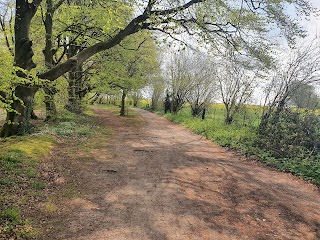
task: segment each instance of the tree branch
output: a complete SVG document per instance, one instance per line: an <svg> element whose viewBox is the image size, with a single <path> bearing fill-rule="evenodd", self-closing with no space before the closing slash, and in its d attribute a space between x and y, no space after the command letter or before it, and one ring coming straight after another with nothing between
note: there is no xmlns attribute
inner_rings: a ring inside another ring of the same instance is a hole
<svg viewBox="0 0 320 240"><path fill-rule="evenodd" d="M128 48L124 46L120 43L119 46L121 46L123 49L133 51L138 51L142 45L146 42L147 39L145 39L140 43L139 44L137 48Z"/></svg>
<svg viewBox="0 0 320 240"><path fill-rule="evenodd" d="M169 9L163 10L156 10L148 12L147 13L154 16L158 16L163 15L161 16L168 15L180 12L189 8L189 7L198 3L204 2L206 0L191 0L183 5Z"/></svg>
<svg viewBox="0 0 320 240"><path fill-rule="evenodd" d="M186 9L193 5L205 1L203 0L192 0L181 6L180 6L165 10L159 10L151 11L153 0L149 0L149 3L145 10L143 14L133 19L124 29L120 31L113 37L109 41L105 42L101 42L94 44L94 45L83 50L73 57L69 59L65 62L54 67L48 71L44 73L38 75L39 78L48 80L53 81L65 73L70 70L81 64L89 58L97 53L111 48L119 44L126 37L137 32L142 29L148 29L152 23L146 21L152 16L157 16L177 13ZM36 0L41 1L42 0Z"/></svg>
<svg viewBox="0 0 320 240"><path fill-rule="evenodd" d="M142 29L146 29L150 24L143 22L149 17L144 15L140 15L132 20L127 26L126 28L122 30L116 35L107 42L102 42L94 44L94 45L83 50L73 57L72 57L65 62L54 67L48 71L44 73L38 75L38 77L42 79L46 79L52 81L56 79L65 73L74 68L78 65L80 65L89 58L99 52L109 49L114 46L118 44L126 37Z"/></svg>

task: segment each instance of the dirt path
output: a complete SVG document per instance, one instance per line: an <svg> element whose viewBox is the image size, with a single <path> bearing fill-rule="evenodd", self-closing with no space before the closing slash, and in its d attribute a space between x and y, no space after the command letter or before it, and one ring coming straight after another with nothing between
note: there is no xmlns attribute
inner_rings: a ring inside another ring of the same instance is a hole
<svg viewBox="0 0 320 240"><path fill-rule="evenodd" d="M317 188L289 174L281 173L263 167L259 164L242 159L181 127L174 124L161 117L143 110L136 110L140 115L142 123L115 116L105 110L96 108L95 112L105 126L111 127L113 132L111 139L103 141L92 153L91 160L79 168L78 177L82 178L84 192L81 197L71 200L68 204L70 211L61 219L56 220L55 226L44 239L83 240L119 240L172 239L176 240L197 239L219 240L232 239L320 239L320 194Z"/></svg>

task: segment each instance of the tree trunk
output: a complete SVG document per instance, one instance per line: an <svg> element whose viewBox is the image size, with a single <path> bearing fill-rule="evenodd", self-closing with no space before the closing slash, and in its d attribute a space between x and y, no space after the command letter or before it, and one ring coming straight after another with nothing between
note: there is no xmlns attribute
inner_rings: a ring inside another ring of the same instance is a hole
<svg viewBox="0 0 320 240"><path fill-rule="evenodd" d="M34 96L38 89L37 87L31 88L33 87L19 86L14 90L15 95L19 100L14 100L10 107L15 110L7 112L6 122L2 128L0 133L0 137L8 137L14 135L22 135L30 132L30 128L31 128L30 124L31 114L33 108L33 104Z"/></svg>
<svg viewBox="0 0 320 240"><path fill-rule="evenodd" d="M206 110L207 109L203 108L201 116L202 120L206 119L205 118Z"/></svg>
<svg viewBox="0 0 320 240"><path fill-rule="evenodd" d="M192 116L195 117L199 117L201 114L203 110L203 106L200 104L198 103L200 102L193 102L195 103L190 103Z"/></svg>
<svg viewBox="0 0 320 240"><path fill-rule="evenodd" d="M164 105L165 115L169 110L171 113L172 106L171 106L172 104L172 100L171 102L170 97L168 93L167 93L165 98Z"/></svg>
<svg viewBox="0 0 320 240"><path fill-rule="evenodd" d="M122 95L121 101L121 105L120 116L124 116L125 114L125 99L127 94L126 90L123 90Z"/></svg>
<svg viewBox="0 0 320 240"><path fill-rule="evenodd" d="M133 102L133 106L136 107L137 107L138 103L138 98L135 98Z"/></svg>
<svg viewBox="0 0 320 240"><path fill-rule="evenodd" d="M77 67L70 71L69 70L68 87L68 101L65 108L71 112L78 114L82 112L81 100L78 93L81 89L82 73L82 65L77 65ZM79 49L78 47L74 45L70 45L69 48L68 54L68 58L72 57L77 53Z"/></svg>
<svg viewBox="0 0 320 240"><path fill-rule="evenodd" d="M138 106L139 98L140 97L138 92L135 92L133 95L133 106L136 107Z"/></svg>
<svg viewBox="0 0 320 240"><path fill-rule="evenodd" d="M53 31L53 17L54 11L53 4L52 0L46 0L46 12L44 24L45 28L45 47L43 51L43 52L45 59L45 64L48 69L50 69L54 66L53 53L52 33ZM45 96L44 102L46 107L46 116L45 121L48 122L53 122L57 120L57 112L56 105L54 101L54 97L55 95L58 91L54 86L50 86L50 84L48 84L43 88L46 95Z"/></svg>
<svg viewBox="0 0 320 240"><path fill-rule="evenodd" d="M77 92L79 90L77 84L77 70L76 70L69 72L69 77L68 82L69 86L68 87L68 101L66 105L66 109L71 112L78 114L82 112L81 100L78 95Z"/></svg>
<svg viewBox="0 0 320 240"><path fill-rule="evenodd" d="M226 106L226 111L225 124L231 124L233 120L233 117L231 113L231 109L227 107Z"/></svg>
<svg viewBox="0 0 320 240"><path fill-rule="evenodd" d="M58 90L53 86L46 86L43 88L46 95L45 94L45 99L44 101L46 109L46 116L45 121L48 122L55 122L57 119L57 111L54 99L54 95L56 94Z"/></svg>
<svg viewBox="0 0 320 240"><path fill-rule="evenodd" d="M151 108L152 110L156 110L158 107L158 97L157 99L154 95L151 100Z"/></svg>
<svg viewBox="0 0 320 240"><path fill-rule="evenodd" d="M12 93L12 101L11 106L12 110L7 110L7 114L6 121L0 132L0 137L5 137L24 134L30 130L30 123L31 113L33 108L34 96L39 87L27 83L31 80L26 79L27 84L23 85L23 84L17 86ZM32 43L29 39L29 33L31 21L37 9L39 2L33 2L31 3L27 0L16 0L16 13L14 30L15 36L15 50L14 65L26 70L29 71L36 66L32 59L33 56ZM25 74L19 71L16 73L19 77L24 78Z"/></svg>

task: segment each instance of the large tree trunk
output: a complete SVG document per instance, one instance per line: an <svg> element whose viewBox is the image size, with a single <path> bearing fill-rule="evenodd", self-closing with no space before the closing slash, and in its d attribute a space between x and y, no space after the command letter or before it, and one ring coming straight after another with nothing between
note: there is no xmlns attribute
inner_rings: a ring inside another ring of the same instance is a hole
<svg viewBox="0 0 320 240"><path fill-rule="evenodd" d="M29 71L36 66L32 59L33 55L32 47L32 43L29 39L29 34L30 24L33 17L40 2L38 1L32 1L30 4L28 0L16 0L16 13L14 31L15 29L15 50L14 65ZM7 113L6 121L0 132L0 137L7 137L13 135L17 135L27 133L30 127L30 121L34 96L39 87L28 84L25 85L21 84L15 88L12 94L12 101L11 106L12 110L8 110ZM19 77L24 78L25 74L19 71L16 73ZM26 82L30 81L26 78Z"/></svg>
<svg viewBox="0 0 320 240"><path fill-rule="evenodd" d="M178 97L173 97L171 104L171 109L172 113L177 114L178 112L179 111L180 111L183 106L184 102L185 101Z"/></svg>
<svg viewBox="0 0 320 240"><path fill-rule="evenodd" d="M81 100L82 100L79 94L81 92L81 88L83 79L82 72L82 64L78 64L77 66L70 71L69 70L68 83L68 101L65 107L68 111L78 114L82 112L82 107ZM73 44L69 46L69 47L67 55L69 59L75 56L80 49L79 47L74 44Z"/></svg>
<svg viewBox="0 0 320 240"><path fill-rule="evenodd" d="M6 121L0 132L0 137L6 137L14 135L22 135L28 133L30 130L30 123L31 113L33 108L33 104L34 96L38 89L37 87L31 88L33 87L19 86L15 89L14 93L18 100L14 100L10 107L15 111L8 111Z"/></svg>

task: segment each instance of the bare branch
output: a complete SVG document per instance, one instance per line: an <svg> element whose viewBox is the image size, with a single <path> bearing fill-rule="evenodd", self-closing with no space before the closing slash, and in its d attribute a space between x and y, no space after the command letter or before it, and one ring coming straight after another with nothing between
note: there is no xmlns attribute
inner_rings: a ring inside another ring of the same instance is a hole
<svg viewBox="0 0 320 240"><path fill-rule="evenodd" d="M146 42L147 39L145 39L140 43L139 44L137 47L138 48L128 48L123 45L120 43L119 46L121 46L123 49L133 51L138 51L142 45Z"/></svg>

